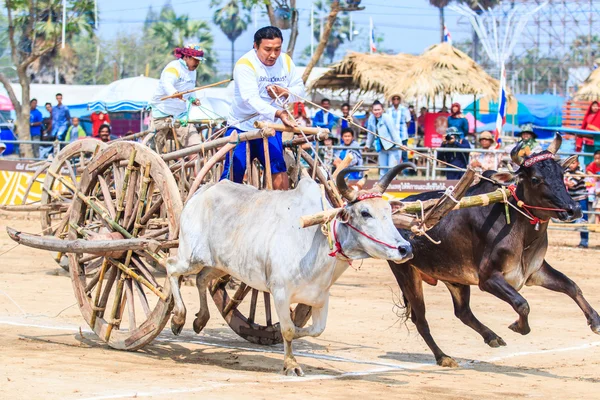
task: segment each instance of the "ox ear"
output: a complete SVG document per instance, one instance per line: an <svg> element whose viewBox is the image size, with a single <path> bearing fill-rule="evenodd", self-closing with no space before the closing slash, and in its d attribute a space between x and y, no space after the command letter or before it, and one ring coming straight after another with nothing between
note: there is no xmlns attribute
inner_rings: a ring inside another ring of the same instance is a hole
<svg viewBox="0 0 600 400"><path fill-rule="evenodd" d="M505 172L497 172L490 177L492 179L500 183L505 184L511 183L515 180L516 176L512 173L507 171Z"/></svg>
<svg viewBox="0 0 600 400"><path fill-rule="evenodd" d="M389 203L392 209L392 214L394 214L401 211L403 207L403 203L401 201L395 200L390 200Z"/></svg>
<svg viewBox="0 0 600 400"><path fill-rule="evenodd" d="M341 222L344 223L348 223L350 219L350 215L347 209L345 208L344 208L337 214L336 218Z"/></svg>
<svg viewBox="0 0 600 400"><path fill-rule="evenodd" d="M561 166L564 170L565 169L571 165L572 163L578 159L578 155L572 155L561 162Z"/></svg>

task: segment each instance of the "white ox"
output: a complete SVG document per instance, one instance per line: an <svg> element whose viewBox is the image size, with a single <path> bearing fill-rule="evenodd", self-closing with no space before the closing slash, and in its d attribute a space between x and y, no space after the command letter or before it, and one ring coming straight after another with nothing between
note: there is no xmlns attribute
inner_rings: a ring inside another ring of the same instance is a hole
<svg viewBox="0 0 600 400"><path fill-rule="evenodd" d="M309 178L302 179L293 191L260 191L251 186L232 183L226 180L202 187L185 206L181 216L178 255L167 260L167 271L173 291L175 302L171 323L173 332L179 334L185 322L186 311L178 284L179 276L198 273L197 282L200 295L200 310L193 325L197 333L206 325L209 315L206 295L208 282L217 277L228 274L254 288L271 293L279 319L285 349L284 370L285 375L304 375L292 352L292 340L306 336L319 336L325 329L330 288L348 266L348 259L355 260L371 257L403 262L413 257L410 244L400 236L392 221L391 205L380 197L398 172L413 164L401 164L388 172L370 192L358 192L347 187L344 177L351 169L343 170L336 179L341 194L348 200L348 204L336 219L334 237L342 252L332 258L328 240L319 227L300 228L300 216L314 214L323 210L322 198L319 185ZM304 328L295 327L290 315L290 304L300 303L312 306L312 325Z"/></svg>

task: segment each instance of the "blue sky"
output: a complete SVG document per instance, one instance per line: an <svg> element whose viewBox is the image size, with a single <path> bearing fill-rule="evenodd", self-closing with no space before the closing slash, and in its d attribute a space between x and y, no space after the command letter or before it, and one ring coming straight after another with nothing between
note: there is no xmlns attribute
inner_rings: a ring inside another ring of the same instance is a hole
<svg viewBox="0 0 600 400"><path fill-rule="evenodd" d="M383 47L394 51L417 54L423 51L426 47L439 42L439 18L438 10L430 5L428 0L363 0L361 5L365 6L366 10L352 13L355 27L361 32L354 40L346 45L343 49L363 51L368 41L369 17L373 18L375 29L384 35ZM97 0L101 20L99 32L102 38L110 38L117 34L125 34L141 30L147 9L151 5L155 10L159 10L166 0L130 0L126 2L119 0ZM176 13L186 13L193 19L203 19L211 22L213 10L209 8L210 0L171 0ZM311 0L297 0L300 13L300 28L294 58L298 58L303 49L310 44L310 29L309 25ZM213 27L215 46L220 69L230 70L230 43L217 27ZM461 40L470 36L470 27L464 24L458 25L458 15L452 11L446 10L447 25L454 40ZM255 24L251 23L250 28L236 42L236 59L251 47ZM268 18L259 13L256 25L260 27L268 24Z"/></svg>

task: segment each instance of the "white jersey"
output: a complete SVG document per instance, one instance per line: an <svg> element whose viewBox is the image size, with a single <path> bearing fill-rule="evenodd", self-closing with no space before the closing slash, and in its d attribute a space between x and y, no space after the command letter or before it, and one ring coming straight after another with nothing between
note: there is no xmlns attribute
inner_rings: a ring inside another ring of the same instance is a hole
<svg viewBox="0 0 600 400"><path fill-rule="evenodd" d="M187 111L187 106L186 102L179 99L169 99L161 101L160 99L165 96L171 95L175 93L195 88L196 82L196 71L190 71L187 67L186 63L181 59L170 61L161 73L159 84L150 103L153 109L165 115L176 117ZM183 96L186 100L194 95L194 92Z"/></svg>
<svg viewBox="0 0 600 400"><path fill-rule="evenodd" d="M267 121L276 122L275 115L276 111L283 109L276 100L271 99L267 92L266 87L270 85L277 85L290 90L290 102L301 101L296 96L304 96L305 91L304 84L291 58L283 52L273 66L266 66L258 58L254 49L252 49L239 59L235 66L233 75L234 79L234 97L228 117L228 124L244 131L254 130L254 121ZM257 112L259 116L248 118Z"/></svg>

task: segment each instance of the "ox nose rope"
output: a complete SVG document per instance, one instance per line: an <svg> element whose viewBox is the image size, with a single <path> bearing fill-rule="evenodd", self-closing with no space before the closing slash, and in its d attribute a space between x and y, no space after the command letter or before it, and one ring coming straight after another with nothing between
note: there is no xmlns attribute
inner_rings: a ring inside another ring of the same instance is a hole
<svg viewBox="0 0 600 400"><path fill-rule="evenodd" d="M332 252L328 254L331 257L337 257L341 255L350 265L352 265L352 261L344 252L341 244L338 238L337 231L337 225L338 219L333 220L333 227L332 231L334 244L334 248ZM344 224L356 232L370 240L374 242L389 248L393 249L397 249L397 246L392 245L383 241L377 239L358 229L348 222L344 222Z"/></svg>
<svg viewBox="0 0 600 400"><path fill-rule="evenodd" d="M543 220L533 214L530 209L546 211L566 212L567 210L560 208L551 208L543 207L528 205L523 201L519 199L516 193L517 185L509 185L508 188L512 196L517 202L517 206L523 209L527 214L530 220L530 224L535 225L535 229L539 231L540 223L546 223L550 220Z"/></svg>

